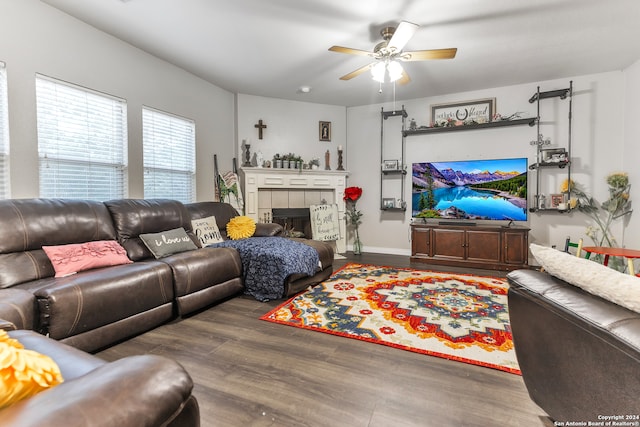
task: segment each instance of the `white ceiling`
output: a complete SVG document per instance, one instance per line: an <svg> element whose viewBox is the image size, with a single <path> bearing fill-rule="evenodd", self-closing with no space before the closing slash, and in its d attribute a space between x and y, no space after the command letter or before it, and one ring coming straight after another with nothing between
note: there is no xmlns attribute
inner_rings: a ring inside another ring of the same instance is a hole
<svg viewBox="0 0 640 427"><path fill-rule="evenodd" d="M349 81L340 81L339 77L367 64L369 58L329 52L328 48L334 44L369 51L381 40L379 32L382 27L405 20L421 25L404 50L413 50L458 47L456 59L448 60L402 63L412 80L408 85L396 87L396 100L409 99L623 69L640 59L640 0L237 0L41 0L46 3L143 50L178 66L231 92L328 104L351 106L385 102L391 99L394 86L387 84L379 94L379 85L366 73ZM310 94L302 94L299 89L303 84L312 87Z"/></svg>

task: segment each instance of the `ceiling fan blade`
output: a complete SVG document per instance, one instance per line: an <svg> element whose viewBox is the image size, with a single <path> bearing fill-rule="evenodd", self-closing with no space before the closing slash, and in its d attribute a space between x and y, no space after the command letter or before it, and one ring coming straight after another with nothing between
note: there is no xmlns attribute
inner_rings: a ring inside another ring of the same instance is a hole
<svg viewBox="0 0 640 427"><path fill-rule="evenodd" d="M419 25L411 23L406 21L402 21L398 26L390 40L387 46L388 49L393 52L400 52L418 29Z"/></svg>
<svg viewBox="0 0 640 427"><path fill-rule="evenodd" d="M376 63L377 62L373 62L358 69L352 72L341 77L340 76L340 80L349 80L371 69Z"/></svg>
<svg viewBox="0 0 640 427"><path fill-rule="evenodd" d="M411 80L408 74L403 69L402 77L396 82L400 85L404 85L410 82Z"/></svg>
<svg viewBox="0 0 640 427"><path fill-rule="evenodd" d="M355 55L368 56L373 56L373 52L350 48L339 46L332 46L327 50L335 52Z"/></svg>
<svg viewBox="0 0 640 427"><path fill-rule="evenodd" d="M405 52L401 55L399 59L406 61L420 61L424 60L445 59L451 59L455 57L458 48L448 48L446 49L437 49Z"/></svg>

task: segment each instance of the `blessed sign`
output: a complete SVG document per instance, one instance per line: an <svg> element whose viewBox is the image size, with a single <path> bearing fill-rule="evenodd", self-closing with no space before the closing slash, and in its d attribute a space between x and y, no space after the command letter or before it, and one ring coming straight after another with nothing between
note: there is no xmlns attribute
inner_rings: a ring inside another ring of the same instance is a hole
<svg viewBox="0 0 640 427"><path fill-rule="evenodd" d="M432 126L452 121L462 123L467 122L486 123L491 121L495 111L495 98L484 99L472 101L454 103L431 105L431 122Z"/></svg>
<svg viewBox="0 0 640 427"><path fill-rule="evenodd" d="M338 209L337 204L325 204L321 205L310 205L310 216L313 239L321 241L334 241L340 239L340 234L338 216Z"/></svg>

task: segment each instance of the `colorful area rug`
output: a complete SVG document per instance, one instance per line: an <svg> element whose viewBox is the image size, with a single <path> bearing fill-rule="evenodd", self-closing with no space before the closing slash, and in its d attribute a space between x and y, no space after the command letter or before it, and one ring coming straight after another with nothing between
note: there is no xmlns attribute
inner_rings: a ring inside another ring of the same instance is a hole
<svg viewBox="0 0 640 427"><path fill-rule="evenodd" d="M325 282L292 298L263 316L262 320L348 337L448 359L520 374L516 359L507 309L507 295L508 285L505 279L348 263Z"/></svg>

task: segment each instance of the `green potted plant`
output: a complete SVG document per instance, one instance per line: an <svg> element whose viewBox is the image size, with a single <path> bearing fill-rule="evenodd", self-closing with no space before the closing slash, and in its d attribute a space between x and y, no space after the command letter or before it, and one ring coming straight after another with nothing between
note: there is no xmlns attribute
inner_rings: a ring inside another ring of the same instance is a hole
<svg viewBox="0 0 640 427"><path fill-rule="evenodd" d="M319 158L315 158L309 161L310 168L315 170L318 169L319 169L320 163L320 162Z"/></svg>

